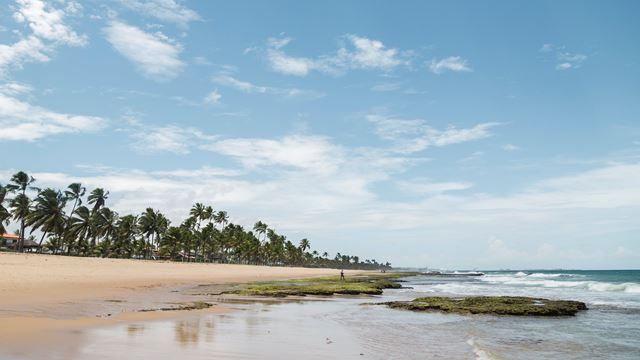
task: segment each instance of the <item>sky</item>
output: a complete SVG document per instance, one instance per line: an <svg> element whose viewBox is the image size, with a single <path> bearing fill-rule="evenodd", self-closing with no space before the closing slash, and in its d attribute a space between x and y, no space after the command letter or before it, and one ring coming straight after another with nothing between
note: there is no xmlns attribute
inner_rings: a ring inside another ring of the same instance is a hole
<svg viewBox="0 0 640 360"><path fill-rule="evenodd" d="M73 181L111 191L106 205L121 213L139 213L149 206L160 209L178 224L196 201L227 211L232 221L248 227L260 219L295 242L307 237L315 249L389 261L394 265L452 269L547 268L640 268L640 41L640 4L636 1L289 1L203 1L147 0L80 1L0 0L0 184L20 169L36 177L38 186L63 188Z"/></svg>

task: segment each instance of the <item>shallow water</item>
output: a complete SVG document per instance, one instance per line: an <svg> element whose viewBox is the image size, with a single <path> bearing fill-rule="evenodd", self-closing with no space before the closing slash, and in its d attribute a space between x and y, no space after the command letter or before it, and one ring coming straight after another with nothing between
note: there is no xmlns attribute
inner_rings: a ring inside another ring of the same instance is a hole
<svg viewBox="0 0 640 360"><path fill-rule="evenodd" d="M601 290L606 286L589 286L570 282L622 284L635 283L632 277L596 280L592 275L573 280L571 276L532 275L501 272L472 278L415 277L405 284L415 289L388 290L380 297L267 304L263 303L235 304L241 310L222 315L209 314L176 320L130 323L68 334L70 340L64 347L50 346L46 353L29 351L16 355L16 359L34 358L53 359L123 359L134 358L175 359L484 359L640 359L640 306L640 295L613 287L608 291ZM417 313L391 309L371 303L395 299L411 299L417 296L446 294L469 295L494 293L586 300L591 309L574 317L550 318L480 316L466 316L438 313ZM570 284L565 286L556 286L552 283L521 284L550 278Z"/></svg>

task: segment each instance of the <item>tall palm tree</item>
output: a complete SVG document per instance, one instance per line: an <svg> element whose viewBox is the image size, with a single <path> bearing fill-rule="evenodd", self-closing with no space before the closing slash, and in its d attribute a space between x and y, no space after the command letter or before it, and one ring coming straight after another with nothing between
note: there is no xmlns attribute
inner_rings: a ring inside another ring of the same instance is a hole
<svg viewBox="0 0 640 360"><path fill-rule="evenodd" d="M226 211L218 211L215 216L214 218L217 224L218 223L222 225L221 231L223 231L225 227L228 222L229 218Z"/></svg>
<svg viewBox="0 0 640 360"><path fill-rule="evenodd" d="M4 234L7 230L6 231L5 225L9 225L9 220L11 216L10 212L8 210L4 205L5 201L7 201L6 196L8 190L4 187L0 185L0 234Z"/></svg>
<svg viewBox="0 0 640 360"><path fill-rule="evenodd" d="M71 220L78 206L82 205L82 198L86 192L86 188L79 183L71 183L64 192L68 202L69 201L73 201L72 211L67 218L66 228L69 229L71 224ZM72 235L70 231L65 231L63 235L63 244L70 246L74 242L74 238L67 238ZM68 248L66 252L69 252L70 248Z"/></svg>
<svg viewBox="0 0 640 360"><path fill-rule="evenodd" d="M32 185L36 180L23 171L19 171L19 172L13 175L10 181L10 184L6 185L6 187L9 191L23 193L21 194L26 194L26 189L36 190L40 190L30 185Z"/></svg>
<svg viewBox="0 0 640 360"><path fill-rule="evenodd" d="M85 194L86 188L79 183L71 183L64 192L66 197L67 201L74 201L71 213L68 215L71 217L75 211L78 206L82 204L82 198Z"/></svg>
<svg viewBox="0 0 640 360"><path fill-rule="evenodd" d="M64 210L66 203L66 197L59 191L49 188L40 191L38 195L33 202L34 203L32 211L28 214L25 220L25 225L31 227L31 233L38 229L42 231L42 236L38 244L41 245L45 237L50 234L59 235L63 233L67 220Z"/></svg>
<svg viewBox="0 0 640 360"><path fill-rule="evenodd" d="M92 213L94 213L100 208L104 206L109 195L109 192L101 188L95 188L90 194L87 199L89 204L93 204L94 205L92 211Z"/></svg>
<svg viewBox="0 0 640 360"><path fill-rule="evenodd" d="M26 195L26 189L39 190L31 185L35 182L34 178L23 171L19 171L18 173L14 174L10 180L10 184L6 185L6 187L9 191L19 193L19 197L14 198L11 203L15 205L11 207L14 208L14 220L20 220L20 237L18 247L18 251L22 252L24 243L25 218L28 213L30 199ZM15 211L18 211L22 216L16 217ZM15 209L20 208L20 210L15 210Z"/></svg>
<svg viewBox="0 0 640 360"><path fill-rule="evenodd" d="M261 221L259 221L254 224L253 229L254 230L256 234L264 236L262 240L264 241L264 237L266 236L266 232L268 228L267 224L266 224Z"/></svg>
<svg viewBox="0 0 640 360"><path fill-rule="evenodd" d="M199 230L200 228L201 220L203 220L211 216L208 212L208 209L201 203L195 203L191 209L190 210L190 216L194 218L196 221L196 229Z"/></svg>
<svg viewBox="0 0 640 360"><path fill-rule="evenodd" d="M25 221L30 212L31 208L31 201L27 195L20 193L10 201L10 206L13 217L13 219L20 222L20 238L16 248L17 248L17 251L22 252L23 250L25 231L26 225Z"/></svg>

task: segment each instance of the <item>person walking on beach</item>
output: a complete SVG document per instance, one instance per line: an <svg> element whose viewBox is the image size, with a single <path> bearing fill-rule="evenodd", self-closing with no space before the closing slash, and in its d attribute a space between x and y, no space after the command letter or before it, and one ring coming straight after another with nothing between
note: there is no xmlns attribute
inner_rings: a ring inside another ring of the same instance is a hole
<svg viewBox="0 0 640 360"><path fill-rule="evenodd" d="M341 270L340 273L340 279L341 281L345 280L344 274L344 270Z"/></svg>

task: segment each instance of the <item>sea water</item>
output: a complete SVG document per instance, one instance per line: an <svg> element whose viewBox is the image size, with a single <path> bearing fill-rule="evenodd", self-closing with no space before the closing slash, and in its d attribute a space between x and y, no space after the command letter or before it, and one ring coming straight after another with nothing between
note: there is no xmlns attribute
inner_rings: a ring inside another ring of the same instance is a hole
<svg viewBox="0 0 640 360"><path fill-rule="evenodd" d="M232 304L239 310L222 315L211 314L172 320L132 323L82 331L71 344L63 348L50 345L42 359L122 359L126 358L181 359L530 359L640 359L640 271L530 271L492 271L480 276L464 276L460 273L450 276L422 276L407 278L404 284L407 288L387 290L383 296L342 298L297 302ZM392 300L409 300L419 296L460 296L465 295L514 295L585 301L590 309L572 317L533 317L449 314L434 312L421 313L387 308L376 303ZM27 352L15 358L37 358L36 353Z"/></svg>

